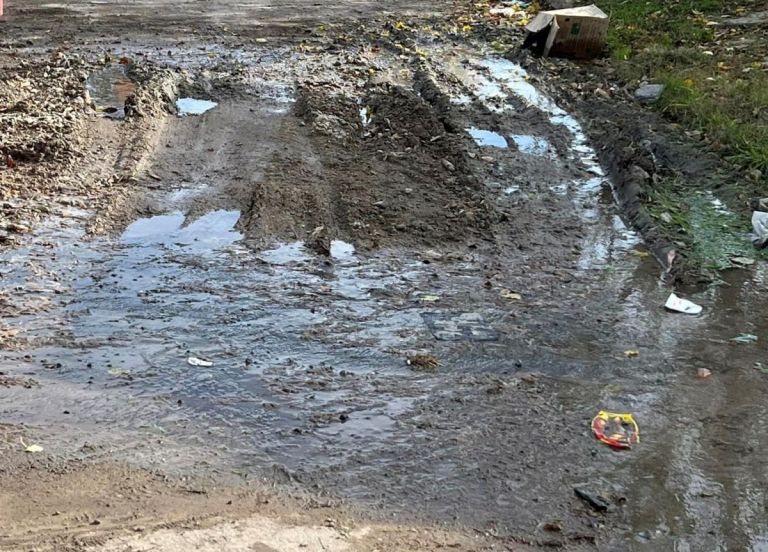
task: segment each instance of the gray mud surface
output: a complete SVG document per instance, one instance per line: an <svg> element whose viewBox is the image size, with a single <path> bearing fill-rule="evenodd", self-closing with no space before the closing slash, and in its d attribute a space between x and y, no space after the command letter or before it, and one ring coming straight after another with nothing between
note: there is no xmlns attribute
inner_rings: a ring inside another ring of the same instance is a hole
<svg viewBox="0 0 768 552"><path fill-rule="evenodd" d="M454 32L452 5L360 2L315 3L225 2L31 3L9 10L1 55L4 91L1 115L19 125L2 152L17 164L0 171L4 236L0 267L0 491L0 548L110 550L129 545L108 540L132 532L189 529L197 519L239 520L268 502L251 497L231 512L217 489L250 489L253 482L301 499L296 508L318 509L340 542L329 549L313 535L310 550L487 550L762 550L768 542L761 416L765 415L765 266L726 273L726 282L688 297L705 307L700 317L667 312L668 281L618 206L610 141L626 149L632 135L592 144L592 121L609 113L566 112L524 67L500 56L486 43ZM628 451L614 451L594 439L589 423L599 410L634 413L642 440ZM360 521L397 524L404 531L345 549L352 536L322 511L342 511ZM47 125L25 125L13 115L35 109L35 97L19 100L27 81L46 91ZM84 500L88 492L115 493L155 516L109 512L109 504ZM178 116L174 103L185 96L217 103L201 115ZM573 494L576 487L608 501L608 512L596 512ZM62 125L54 124L66 98L80 107ZM179 500L175 492L204 494L205 503ZM24 504L28 490L40 491L38 510ZM61 90L46 89L48 74L61 74ZM730 339L744 333L758 335L757 343L738 344ZM63 506L53 496L82 486ZM33 145L55 135L53 153ZM441 530L464 535L453 546ZM44 447L41 453L23 452L32 441ZM189 490L192 481L204 481L207 491ZM36 474L44 474L45 491L35 486Z"/></svg>

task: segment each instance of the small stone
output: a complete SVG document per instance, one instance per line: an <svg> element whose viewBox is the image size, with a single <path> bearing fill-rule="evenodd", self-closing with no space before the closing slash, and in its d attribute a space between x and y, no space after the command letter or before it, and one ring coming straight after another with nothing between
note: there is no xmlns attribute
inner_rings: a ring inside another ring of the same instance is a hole
<svg viewBox="0 0 768 552"><path fill-rule="evenodd" d="M635 92L635 98L642 103L653 103L659 100L665 89L665 85L661 84L647 84L638 88Z"/></svg>

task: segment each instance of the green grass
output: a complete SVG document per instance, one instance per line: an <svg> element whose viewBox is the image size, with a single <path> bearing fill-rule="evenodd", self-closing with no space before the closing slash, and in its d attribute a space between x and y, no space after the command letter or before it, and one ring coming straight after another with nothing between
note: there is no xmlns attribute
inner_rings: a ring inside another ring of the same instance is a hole
<svg viewBox="0 0 768 552"><path fill-rule="evenodd" d="M713 195L692 189L678 178L670 177L649 191L646 205L651 215L670 238L685 246L690 266L712 272L714 277L717 272L734 266L731 259L735 257L758 258L766 259L765 251L756 250L746 235L750 229L742 216L719 206L713 203Z"/></svg>
<svg viewBox="0 0 768 552"><path fill-rule="evenodd" d="M695 181L684 181L680 175L668 175L647 192L646 206L661 228L684 247L690 266L714 272L728 268L732 257L766 258L763 253L755 250L745 235L751 228L748 198L768 196L768 66L768 41L760 28L731 28L714 24L723 14L736 15L765 9L763 0L596 0L596 4L612 17L607 39L613 65L621 79L631 87L644 81L666 84L662 99L653 106L693 138L699 138L703 147L715 152L725 160L723 171ZM711 190L727 201L731 210L727 213L720 212L711 202Z"/></svg>
<svg viewBox="0 0 768 552"><path fill-rule="evenodd" d="M728 35L716 36L723 28L709 23L722 13L748 12L751 8L760 9L758 0L735 2L721 0L598 0L597 4L611 16L611 26L607 40L621 78L631 83L645 80L664 83L668 86L658 107L685 128L701 131L709 145L731 161L737 168L754 175L749 192L768 195L768 73L764 64L768 53L768 41L761 37L759 29L746 30L741 33L753 46L749 48L735 48L728 43Z"/></svg>

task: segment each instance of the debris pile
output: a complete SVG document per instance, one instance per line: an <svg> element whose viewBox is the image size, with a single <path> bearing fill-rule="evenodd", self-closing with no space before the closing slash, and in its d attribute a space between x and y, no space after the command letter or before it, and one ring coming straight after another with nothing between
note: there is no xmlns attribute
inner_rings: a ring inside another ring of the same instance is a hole
<svg viewBox="0 0 768 552"><path fill-rule="evenodd" d="M22 61L14 67L4 67L0 70L2 77L0 84L0 151L3 155L5 168L9 170L21 167L25 163L46 161L71 162L76 158L81 141L77 131L81 128L86 104L84 83L87 77L83 62L77 58L58 53L39 63ZM0 193L5 195L10 192L3 186Z"/></svg>

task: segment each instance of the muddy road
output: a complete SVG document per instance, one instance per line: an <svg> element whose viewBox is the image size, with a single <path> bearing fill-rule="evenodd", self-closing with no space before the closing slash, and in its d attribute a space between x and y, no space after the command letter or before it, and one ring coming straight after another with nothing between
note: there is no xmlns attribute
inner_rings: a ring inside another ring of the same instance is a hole
<svg viewBox="0 0 768 552"><path fill-rule="evenodd" d="M463 31L469 11L459 3L298 3L34 2L8 7L2 49L4 154L14 162L1 172L3 247L0 252L0 547L11 550L379 550L536 550L761 550L768 545L761 420L765 412L765 266L726 273L722 282L705 290L677 290L705 307L700 317L664 311L670 289L660 267L615 206L614 187L597 155L612 144L589 141L590 120L560 107L546 77L496 52L489 39ZM588 423L599 410L634 413L642 439L630 450L617 452L594 440ZM598 512L573 494L576 487L607 501L608 512ZM758 341L732 341L739 334L754 334Z"/></svg>

